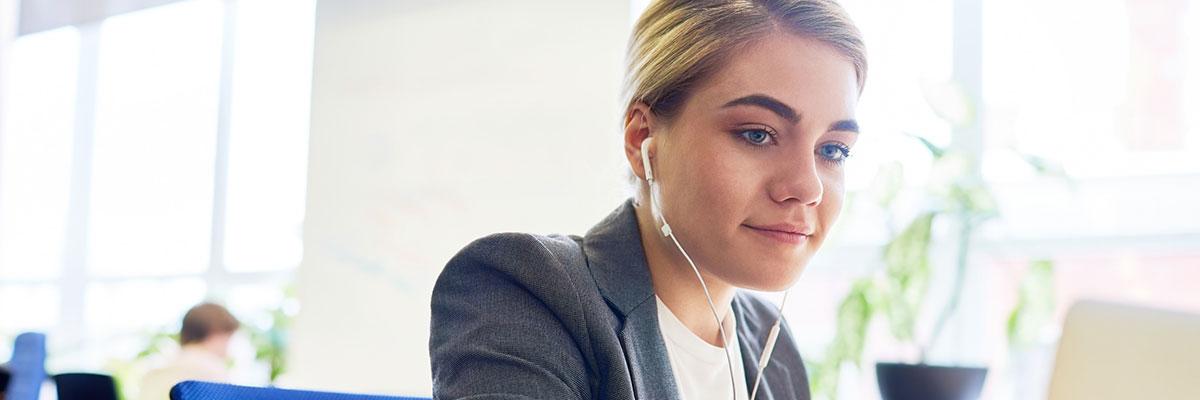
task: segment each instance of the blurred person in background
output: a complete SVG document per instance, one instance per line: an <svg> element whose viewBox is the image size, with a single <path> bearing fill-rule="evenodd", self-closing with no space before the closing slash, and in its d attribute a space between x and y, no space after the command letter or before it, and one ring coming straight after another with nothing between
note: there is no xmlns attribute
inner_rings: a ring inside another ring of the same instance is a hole
<svg viewBox="0 0 1200 400"><path fill-rule="evenodd" d="M187 380L196 380L218 382L228 382L229 363L227 354L231 337L240 327L239 321L223 306L212 303L202 303L189 309L183 318L179 339L181 347L179 352L167 365L151 371L143 378L138 397L143 400L168 400L171 387L180 382Z"/></svg>

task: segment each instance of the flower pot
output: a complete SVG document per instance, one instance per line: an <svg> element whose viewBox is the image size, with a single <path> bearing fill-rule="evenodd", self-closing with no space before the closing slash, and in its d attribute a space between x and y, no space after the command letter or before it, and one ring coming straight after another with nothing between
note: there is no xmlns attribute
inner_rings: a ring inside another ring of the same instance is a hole
<svg viewBox="0 0 1200 400"><path fill-rule="evenodd" d="M979 398L987 372L986 368L937 366L921 364L917 365L892 363L877 363L876 374L882 400L974 400Z"/></svg>

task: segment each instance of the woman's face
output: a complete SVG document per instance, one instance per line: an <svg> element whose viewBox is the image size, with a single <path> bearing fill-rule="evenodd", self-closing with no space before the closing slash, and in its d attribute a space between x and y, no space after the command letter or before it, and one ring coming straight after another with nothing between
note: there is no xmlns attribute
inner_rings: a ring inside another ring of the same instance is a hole
<svg viewBox="0 0 1200 400"><path fill-rule="evenodd" d="M734 54L727 64L695 89L669 124L646 112L650 133L655 139L651 155L664 215L681 243L703 271L732 285L757 290L781 290L791 285L828 234L839 213L844 198L844 161L858 136L855 112L858 91L854 66L835 49L819 41L787 34L773 34Z"/></svg>

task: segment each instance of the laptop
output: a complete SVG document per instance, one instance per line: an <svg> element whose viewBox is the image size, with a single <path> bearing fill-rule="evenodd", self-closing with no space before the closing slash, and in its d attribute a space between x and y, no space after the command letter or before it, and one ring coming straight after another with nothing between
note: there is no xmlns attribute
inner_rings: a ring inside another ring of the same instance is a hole
<svg viewBox="0 0 1200 400"><path fill-rule="evenodd" d="M1200 399L1200 315L1154 309L1143 307L1093 301L1083 301L1074 305L1068 313L1057 353L1048 396L1049 400L1073 400L1077 399L1098 400L1116 399L1195 400Z"/></svg>

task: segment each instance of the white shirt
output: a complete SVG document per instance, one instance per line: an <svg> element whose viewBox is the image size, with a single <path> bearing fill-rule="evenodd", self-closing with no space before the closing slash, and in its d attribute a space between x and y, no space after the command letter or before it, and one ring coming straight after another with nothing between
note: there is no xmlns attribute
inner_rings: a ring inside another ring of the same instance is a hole
<svg viewBox="0 0 1200 400"><path fill-rule="evenodd" d="M139 392L138 399L143 400L169 400L169 391L175 384L187 380L196 380L218 382L228 382L228 368L224 359L217 355L204 349L193 346L184 346L171 362L165 366L147 373L142 380Z"/></svg>
<svg viewBox="0 0 1200 400"><path fill-rule="evenodd" d="M726 357L725 349L711 345L690 331L656 295L659 324L681 400L729 400L735 391L737 396L736 400L745 400L749 397L741 353L737 336L736 322L731 309L727 312L722 324L728 339L729 356L732 358L735 390L730 388L729 362Z"/></svg>

